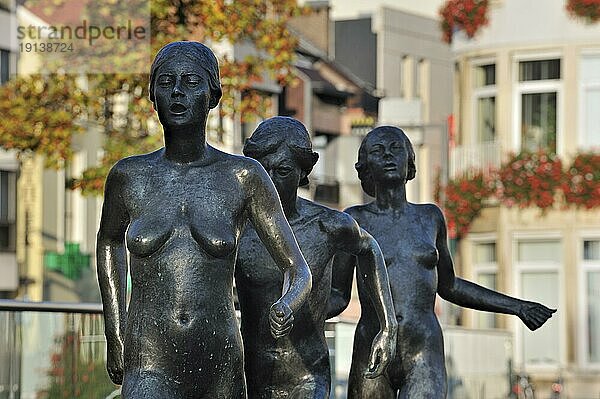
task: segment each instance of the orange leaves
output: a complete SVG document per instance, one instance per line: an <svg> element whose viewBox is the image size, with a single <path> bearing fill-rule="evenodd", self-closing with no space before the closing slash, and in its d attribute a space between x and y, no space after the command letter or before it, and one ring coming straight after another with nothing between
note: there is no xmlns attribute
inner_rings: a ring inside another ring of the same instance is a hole
<svg viewBox="0 0 600 399"><path fill-rule="evenodd" d="M85 94L79 88L76 83L75 78L69 75L31 75L33 76L15 78L0 88L0 113L2 117L2 125L0 125L0 147L17 150L19 155L26 152L34 152L44 155L47 166L57 168L62 165L62 161L70 159L72 154L71 143L72 135L81 132L85 106L88 100Z"/></svg>
<svg viewBox="0 0 600 399"><path fill-rule="evenodd" d="M253 116L263 116L262 111L267 105L256 102L241 104L233 100L238 94L250 89L254 83L260 82L267 77L275 78L279 84L291 84L295 78L292 66L295 56L297 40L287 27L287 22L292 17L308 13L310 8L298 6L295 0L223 0L179 1L155 0L152 6L152 21L155 51L168 42L176 40L195 40L207 42L226 42L232 44L248 44L257 49L253 56L233 61L228 59L220 60L220 70L223 88L222 115L232 115L243 110L242 118L252 119Z"/></svg>

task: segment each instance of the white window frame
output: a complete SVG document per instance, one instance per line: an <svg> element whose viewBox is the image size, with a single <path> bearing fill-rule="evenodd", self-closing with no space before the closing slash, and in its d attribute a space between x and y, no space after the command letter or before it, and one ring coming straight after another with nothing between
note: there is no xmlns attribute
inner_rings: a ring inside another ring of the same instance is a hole
<svg viewBox="0 0 600 399"><path fill-rule="evenodd" d="M521 138L521 125L522 103L521 98L523 94L551 93L556 92L557 99L556 126L556 153L559 155L564 155L563 132L563 97L564 55L560 52L547 52L545 53L523 54L516 54L513 58L512 74L513 78L513 151L520 154L522 145ZM557 79L519 82L519 63L525 61L535 61L550 60L553 59L560 59L560 70L561 78Z"/></svg>
<svg viewBox="0 0 600 399"><path fill-rule="evenodd" d="M522 337L523 331L527 328L518 317L514 316L515 336L515 342L514 351L516 365L520 366L526 370L537 372L554 371L559 370L567 364L567 356L566 352L567 344L567 333L566 318L561 315L566 312L565 294L566 290L564 275L565 240L559 231L549 231L545 232L516 232L512 234L513 271L514 295L519 298L526 300L532 300L529 298L522 298L521 295L522 290L521 281L522 272L557 272L559 290L558 295L558 311L551 317L558 318L559 332L559 349L558 364L548 364L544 365L536 364L525 364L523 357L523 341ZM550 240L559 241L561 256L560 260L556 262L519 262L518 257L518 245L519 241L548 241Z"/></svg>
<svg viewBox="0 0 600 399"><path fill-rule="evenodd" d="M600 362L594 363L589 361L588 352L589 349L587 335L588 328L587 301L587 272L600 272L600 260L593 261L588 261L584 260L583 245L584 241L591 240L600 240L600 230L589 230L580 232L577 238L578 270L578 305L577 318L578 322L577 335L577 345L579 364L584 368L600 371Z"/></svg>
<svg viewBox="0 0 600 399"><path fill-rule="evenodd" d="M469 236L471 241L472 251L472 257L471 261L473 266L472 269L472 281L478 284L480 274L496 274L496 282L498 286L498 242L496 234L470 234ZM480 244L485 244L488 243L494 243L496 246L496 261L494 262L477 263L474 258L475 250L476 246ZM473 317L472 322L472 327L478 329L476 317ZM495 324L498 325L498 318L495 314ZM496 285L495 289L496 291L500 288ZM480 311L473 311L477 314Z"/></svg>
<svg viewBox="0 0 600 399"><path fill-rule="evenodd" d="M579 59L578 71L579 87L579 105L578 126L579 124L578 133L578 148L581 150L590 150L591 148L588 143L585 143L585 121L586 117L585 110L585 92L588 90L600 90L600 79L594 80L590 82L584 82L582 79L582 73L583 61L585 58L600 57L600 48L594 49L584 49L581 53Z"/></svg>
<svg viewBox="0 0 600 399"><path fill-rule="evenodd" d="M478 100L481 98L495 97L497 99L497 69L498 63L496 58L480 58L471 61L470 66L471 75L472 97L471 103L472 117L471 142L475 145L483 144L479 140L480 135L478 129ZM476 76L476 69L481 66L494 64L496 68L495 85L490 85L478 87L475 86ZM495 113L495 129L497 126L497 112ZM498 141L498 137L495 137L494 143ZM497 101L496 102L496 111L497 111Z"/></svg>

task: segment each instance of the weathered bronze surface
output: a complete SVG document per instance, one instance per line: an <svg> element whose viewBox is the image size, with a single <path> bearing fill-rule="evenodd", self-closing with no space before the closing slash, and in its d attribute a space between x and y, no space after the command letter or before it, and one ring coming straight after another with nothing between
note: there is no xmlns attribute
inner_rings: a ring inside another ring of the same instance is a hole
<svg viewBox="0 0 600 399"><path fill-rule="evenodd" d="M289 333L294 320L310 291L311 275L283 212L276 190L264 169L254 160L221 152L206 143L206 121L209 110L217 105L221 95L217 60L209 48L197 42L174 42L160 50L151 66L150 96L164 130L165 147L152 153L123 159L112 168L107 179L97 246L98 275L103 301L108 351L107 369L113 382L121 385L123 398L163 399L174 398L246 398L246 390L243 366L243 349L234 307L232 289L235 261L242 233L249 219L283 275L283 295L272 296L274 304L261 308L260 318L269 318L270 332L276 337ZM126 310L127 250L129 254L132 286L130 304ZM277 290L282 292L282 279Z"/></svg>
<svg viewBox="0 0 600 399"><path fill-rule="evenodd" d="M415 175L415 153L409 140L402 130L389 126L382 126L371 131L362 142L356 167L364 192L376 198L372 203L352 207L346 210L358 223L376 239L384 253L398 325L396 357L390 363L383 376L372 379L364 378L362 371L368 363L368 346L378 330L379 326L363 280L357 279L362 311L355 335L352 365L349 380L349 399L426 398L446 398L446 375L442 332L434 311L436 293L446 300L461 306L479 310L516 315L533 331L542 326L555 311L540 304L510 297L456 277L447 244L446 224L441 210L433 204L415 204L407 202L405 186ZM332 296L330 302L329 317L339 314L348 304L354 266L354 258L341 254L334 259Z"/></svg>
<svg viewBox="0 0 600 399"><path fill-rule="evenodd" d="M331 260L335 252L342 251L359 256L359 271L364 277L363 292L372 303L375 332L364 348L366 360L359 372L367 378L376 377L381 374L394 352L396 324L383 256L375 240L348 215L296 196L298 187L309 183L307 178L319 155L312 150L309 134L299 121L286 117L274 117L262 122L245 145L244 154L258 160L268 172L280 196L285 213L313 274L313 289L306 303L295 315L295 327L287 337L275 340L268 331L267 311L271 303L279 297L283 276L251 226L247 227L241 241L235 275L241 310L246 373L249 397L274 399L293 398L328 398L331 385L329 355L324 333L328 299L331 288Z"/></svg>

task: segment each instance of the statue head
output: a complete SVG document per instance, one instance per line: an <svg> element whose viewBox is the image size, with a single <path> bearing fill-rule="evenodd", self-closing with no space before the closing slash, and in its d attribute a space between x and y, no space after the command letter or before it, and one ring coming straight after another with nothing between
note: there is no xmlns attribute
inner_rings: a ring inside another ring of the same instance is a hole
<svg viewBox="0 0 600 399"><path fill-rule="evenodd" d="M218 62L214 54L211 49L199 42L187 41L180 41L170 43L161 48L157 54L153 62L150 70L149 97L153 104L156 102L155 92L157 73L167 62L171 62L179 64L184 63L188 64L198 72L202 74L207 81L210 94L209 107L211 109L217 105L222 95L219 74Z"/></svg>
<svg viewBox="0 0 600 399"><path fill-rule="evenodd" d="M411 142L402 130L393 126L380 126L370 131L363 139L358 154L358 161L355 165L363 189L369 196L376 196L375 184L383 182L389 182L393 184L404 184L415 177L416 172L415 159L415 153Z"/></svg>
<svg viewBox="0 0 600 399"><path fill-rule="evenodd" d="M312 145L309 134L304 125L297 120L289 117L277 116L268 119L260 123L250 138L246 140L243 150L244 155L258 160L270 175L283 201L287 194L292 195L296 190L298 186L308 185L308 176L318 159L318 154L312 150Z"/></svg>

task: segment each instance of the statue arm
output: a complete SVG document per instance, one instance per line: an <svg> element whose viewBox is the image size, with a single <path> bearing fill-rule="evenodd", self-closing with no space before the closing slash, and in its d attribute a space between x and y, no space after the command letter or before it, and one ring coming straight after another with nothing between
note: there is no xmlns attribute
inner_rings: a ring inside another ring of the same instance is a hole
<svg viewBox="0 0 600 399"><path fill-rule="evenodd" d="M121 384L123 376L123 340L126 316L126 293L127 261L125 243L125 232L129 222L129 217L122 200L122 177L115 166L108 175L105 187L105 192L99 231L97 237L97 249L96 247L98 279L102 298L105 323L105 332L107 343L107 367L110 378L115 384Z"/></svg>
<svg viewBox="0 0 600 399"><path fill-rule="evenodd" d="M353 275L357 260L355 256L347 253L348 252L338 252L333 256L332 271L332 277L331 290L328 302L327 311L327 319L337 316L345 310L350 303L352 286Z"/></svg>
<svg viewBox="0 0 600 399"><path fill-rule="evenodd" d="M438 225L438 232L436 244L439 253L438 272L438 293L442 298L460 306L482 311L516 315L526 324L529 329L534 330L542 326L552 315L556 311L538 303L523 300L505 295L460 278L455 276L452 259L447 246L447 233L445 221L442 212L436 206L435 219Z"/></svg>
<svg viewBox="0 0 600 399"><path fill-rule="evenodd" d="M299 248L294 235L286 219L274 185L262 167L256 161L251 161L255 164L250 173L251 178L246 186L249 191L248 200L248 215L258 235L269 252L275 262L284 274L284 280L281 297L271 308L269 320L270 319L272 333L275 337L285 336L290 331L293 325L293 314L298 312L310 293L312 286L312 278L310 270Z"/></svg>
<svg viewBox="0 0 600 399"><path fill-rule="evenodd" d="M366 285L370 298L378 317L380 325L380 331L373 341L368 369L364 376L368 378L374 378L382 374L390 360L394 358L396 345L396 335L398 326L395 314L386 266L382 252L376 240L368 233L357 225L355 220L348 217L342 228L338 230L339 234L336 241L341 244L339 249L356 255L358 262L358 270Z"/></svg>

